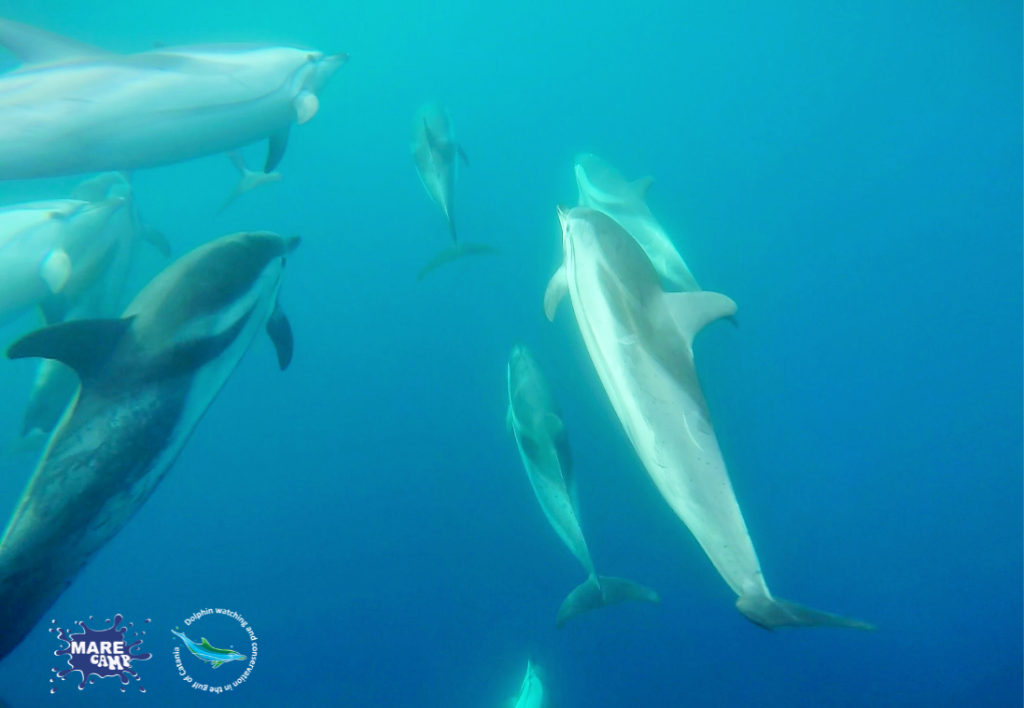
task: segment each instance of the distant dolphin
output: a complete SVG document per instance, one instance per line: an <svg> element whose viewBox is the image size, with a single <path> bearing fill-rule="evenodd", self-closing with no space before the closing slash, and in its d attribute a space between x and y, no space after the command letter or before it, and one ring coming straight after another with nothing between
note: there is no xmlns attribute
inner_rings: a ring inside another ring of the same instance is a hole
<svg viewBox="0 0 1024 708"><path fill-rule="evenodd" d="M508 364L508 424L514 434L524 466L538 500L552 527L588 573L588 579L570 593L559 609L555 626L560 628L569 620L584 612L629 600L637 600L656 603L661 601L657 593L634 582L620 578L597 575L580 524L573 464L565 428L558 405L530 351L522 344L513 348Z"/></svg>
<svg viewBox="0 0 1024 708"><path fill-rule="evenodd" d="M544 689L539 675L537 666L530 660L527 667L526 673L520 687L518 694L508 699L505 705L509 708L550 708L550 703L545 701Z"/></svg>
<svg viewBox="0 0 1024 708"><path fill-rule="evenodd" d="M672 290L697 291L701 289L674 245L646 205L646 194L654 180L651 176L628 183L616 169L593 154L583 153L577 156L575 163L575 172L579 193L579 205L601 211L619 223L643 248L656 270Z"/></svg>
<svg viewBox="0 0 1024 708"><path fill-rule="evenodd" d="M664 293L657 273L642 248L619 224L604 214L581 206L570 210L560 206L564 262L549 284L543 305L550 320L559 301L568 293L582 337L609 399L633 447L664 499L692 532L720 574L739 597L736 607L750 620L763 627L826 625L870 629L865 623L810 609L770 595L727 473L696 372L692 349L693 338L707 323L734 314L737 305L726 296L711 292Z"/></svg>
<svg viewBox="0 0 1024 708"><path fill-rule="evenodd" d="M110 197L96 203L80 200L64 199L18 204L0 208L0 325L6 324L33 307L40 305L50 294L78 291L89 286L101 270L112 242L102 234L107 222L126 202L122 197Z"/></svg>
<svg viewBox="0 0 1024 708"><path fill-rule="evenodd" d="M262 139L270 139L265 171L271 172L285 152L291 124L308 122L319 109L318 93L347 57L298 48L248 45L220 45L162 48L130 55L118 55L9 20L0 20L0 40L25 66L0 77L0 180L39 178L82 173L151 168L233 150Z"/></svg>
<svg viewBox="0 0 1024 708"><path fill-rule="evenodd" d="M167 473L196 426L265 324L277 349L279 365L284 369L291 359L292 333L277 302L286 260L300 240L269 233L240 233L216 239L181 257L150 282L129 305L120 319L76 320L29 333L8 349L9 358L42 357L58 359L74 369L83 383L53 435L0 544L0 660L13 650L79 573L92 556L125 526Z"/></svg>
<svg viewBox="0 0 1024 708"><path fill-rule="evenodd" d="M240 152L234 151L228 153L228 157L239 173L239 178L232 192L217 212L218 215L224 211L240 196L260 186L283 179L283 175L278 172L255 172L248 169Z"/></svg>
<svg viewBox="0 0 1024 708"><path fill-rule="evenodd" d="M450 116L446 108L435 102L431 102L418 109L412 125L411 148L416 168L422 183L428 194L443 211L451 233L453 246L437 255L419 273L416 279L420 280L433 270L462 256L473 255L495 254L499 252L497 248L485 244L459 243L455 225L454 200L459 158L468 166L468 159L461 145L456 141Z"/></svg>

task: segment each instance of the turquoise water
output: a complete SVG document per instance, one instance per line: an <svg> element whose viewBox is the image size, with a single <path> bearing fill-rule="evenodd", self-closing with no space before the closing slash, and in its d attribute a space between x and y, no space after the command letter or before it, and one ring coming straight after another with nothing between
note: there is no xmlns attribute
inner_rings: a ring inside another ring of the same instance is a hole
<svg viewBox="0 0 1024 708"><path fill-rule="evenodd" d="M1013 3L797 3L425 3L92 3L64 0L43 5L0 1L0 15L120 52L198 43L268 41L351 55L321 96L319 114L293 129L280 183L261 187L215 218L237 175L222 155L132 174L139 211L168 237L176 256L227 232L265 229L304 237L288 266L281 297L295 333L295 360L282 375L266 337L259 337L158 490L120 535L101 551L20 647L0 664L0 696L13 707L43 705L174 705L220 701L257 706L498 706L519 687L528 656L538 663L557 706L1007 706L1021 703L1022 545L1022 9ZM585 150L603 156L629 177L655 176L648 202L702 285L737 301L739 327L713 324L696 341L697 366L730 474L767 579L778 596L875 623L873 634L831 629L763 631L735 612L733 595L650 482L618 423L566 306L550 324L541 310L544 287L561 260L556 205L577 202L572 158ZM531 347L561 403L574 457L585 533L599 570L639 580L661 593L661 606L625 605L593 612L556 631L554 614L583 572L544 520L505 427L507 357L515 341ZM460 172L456 203L461 237L498 246L502 255L460 260L416 282L417 270L449 243L447 225L416 177L408 144L413 114L430 99L447 105L471 165ZM143 647L154 658L137 666L146 694L105 681L79 692L69 680L49 696L58 643L43 625L120 614L137 624L152 619ZM240 612L260 636L259 660L249 680L230 694L197 698L177 676L170 631L207 606ZM0 367L0 436L16 435L35 363L9 362ZM0 460L0 514L12 512L36 460L22 455ZM2 202L66 195L78 178L0 184ZM156 251L143 250L132 280L136 290L168 263ZM4 345L38 324L30 315L0 331ZM244 151L251 167L263 161L262 142Z"/></svg>

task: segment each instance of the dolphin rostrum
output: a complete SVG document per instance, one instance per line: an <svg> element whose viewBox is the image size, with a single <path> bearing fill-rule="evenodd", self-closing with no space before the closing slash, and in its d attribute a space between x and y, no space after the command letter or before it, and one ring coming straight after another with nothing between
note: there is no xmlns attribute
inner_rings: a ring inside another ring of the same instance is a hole
<svg viewBox="0 0 1024 708"><path fill-rule="evenodd" d="M653 181L653 177L645 177L630 183L613 167L595 155L583 152L575 159L575 172L579 193L579 205L601 211L619 223L643 248L655 269L672 290L699 291L700 287L674 245L652 214L646 203L646 194Z"/></svg>
<svg viewBox="0 0 1024 708"><path fill-rule="evenodd" d="M164 48L128 55L111 53L9 20L0 20L0 40L24 65L0 77L0 180L39 178L82 173L151 168L233 150L263 139L270 139L265 171L271 172L284 154L292 123L306 124L319 110L318 93L347 58L345 54L325 55L318 51L279 46L219 45Z"/></svg>
<svg viewBox="0 0 1024 708"><path fill-rule="evenodd" d="M732 315L737 307L730 298L715 292L665 293L656 270L642 248L617 222L600 212L585 207L559 208L564 262L549 284L543 305L550 321L560 300L568 293L582 337L608 397L635 451L664 499L691 531L723 578L738 596L737 607L749 620L763 627L827 625L869 629L871 625L804 607L772 596L764 580L756 554L731 485L696 372L692 349L693 338L709 322Z"/></svg>
<svg viewBox="0 0 1024 708"><path fill-rule="evenodd" d="M258 231L225 236L197 248L168 266L135 297L120 318L68 321L33 332L14 343L8 351L9 358L41 357L58 359L76 371L81 382L78 393L55 430L0 543L0 660L13 650L101 547L120 531L163 479L199 422L248 349L259 330L266 325L276 348L282 370L291 359L292 336L277 299L286 260L300 240Z"/></svg>
<svg viewBox="0 0 1024 708"><path fill-rule="evenodd" d="M515 437L526 472L539 502L549 522L562 540L583 566L588 575L588 579L571 592L559 608L556 624L559 629L569 620L586 611L630 600L658 603L661 599L654 591L626 579L597 575L581 528L572 459L565 428L558 405L530 351L524 345L515 345L508 361L508 387L509 403L507 423Z"/></svg>
<svg viewBox="0 0 1024 708"><path fill-rule="evenodd" d="M445 107L432 101L420 107L413 119L411 148L416 168L421 181L428 194L443 211L451 233L453 245L435 256L419 273L416 279L420 280L433 270L462 256L494 254L500 252L495 247L483 244L459 242L456 231L454 209L455 186L460 158L468 167L468 159L461 145L456 141L450 115Z"/></svg>

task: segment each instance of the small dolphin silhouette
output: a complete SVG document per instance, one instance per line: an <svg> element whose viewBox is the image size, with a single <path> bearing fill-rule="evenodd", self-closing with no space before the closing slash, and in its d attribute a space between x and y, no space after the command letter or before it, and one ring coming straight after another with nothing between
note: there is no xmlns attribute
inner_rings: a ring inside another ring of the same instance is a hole
<svg viewBox="0 0 1024 708"><path fill-rule="evenodd" d="M212 647L205 638L201 638L201 644L197 645L181 632L171 630L173 634L181 639L189 650L202 661L211 663L212 667L217 668L226 662L238 660L245 660L247 657L233 650L220 649Z"/></svg>

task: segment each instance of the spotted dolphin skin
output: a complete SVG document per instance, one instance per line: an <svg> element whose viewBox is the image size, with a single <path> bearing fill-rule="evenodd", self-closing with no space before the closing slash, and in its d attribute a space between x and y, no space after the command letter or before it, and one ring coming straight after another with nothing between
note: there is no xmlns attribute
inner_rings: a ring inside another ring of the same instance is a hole
<svg viewBox="0 0 1024 708"><path fill-rule="evenodd" d="M205 413L264 325L277 349L279 367L286 368L292 357L292 332L277 300L286 261L300 240L257 231L221 237L190 252L166 268L137 295L120 318L69 321L30 333L9 347L9 358L41 357L60 360L76 371L82 385L54 432L0 543L0 660L14 649L96 553L127 524L167 473Z"/></svg>
<svg viewBox="0 0 1024 708"><path fill-rule="evenodd" d="M737 608L751 621L765 628L826 625L870 629L868 624L804 607L772 596L763 577L756 554L733 490L697 377L692 348L693 339L707 323L735 314L736 305L730 298L715 292L666 293L648 256L624 228L603 213L585 207L559 208L564 262L547 287L544 306L550 320L559 301L568 293L582 338L604 388L629 439L659 492L696 538L715 567L738 597Z"/></svg>
<svg viewBox="0 0 1024 708"><path fill-rule="evenodd" d="M432 102L419 107L412 124L411 149L418 175L425 189L433 201L441 208L449 228L453 245L439 253L419 273L416 279L421 280L428 274L441 266L464 256L494 254L499 252L495 247L484 244L460 242L457 235L454 210L455 188L460 160L468 166L468 159L462 147L456 140L452 123L448 110L438 103Z"/></svg>
<svg viewBox="0 0 1024 708"><path fill-rule="evenodd" d="M636 600L656 603L661 600L654 591L626 579L597 575L580 524L576 487L571 454L560 410L545 378L530 351L524 345L515 345L508 361L508 385L509 405L507 421L516 440L524 466L536 496L549 522L562 540L583 566L589 577L565 599L557 615L556 626L560 627L583 612L629 600Z"/></svg>
<svg viewBox="0 0 1024 708"><path fill-rule="evenodd" d="M201 643L197 645L184 634L178 631L171 630L172 634L180 638L191 653L203 661L211 664L214 669L219 667L226 662L234 661L245 660L247 657L233 650L219 649L211 646L205 637L201 639Z"/></svg>
<svg viewBox="0 0 1024 708"><path fill-rule="evenodd" d="M270 139L265 171L271 172L285 152L292 123L307 123L319 109L318 94L348 56L292 47L241 45L219 45L164 48L122 56L16 22L0 19L0 42L22 62L21 68L0 77L0 180L39 178L83 173L150 168L230 151L263 139Z"/></svg>

